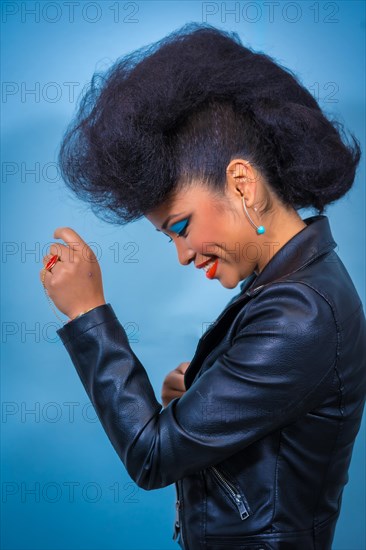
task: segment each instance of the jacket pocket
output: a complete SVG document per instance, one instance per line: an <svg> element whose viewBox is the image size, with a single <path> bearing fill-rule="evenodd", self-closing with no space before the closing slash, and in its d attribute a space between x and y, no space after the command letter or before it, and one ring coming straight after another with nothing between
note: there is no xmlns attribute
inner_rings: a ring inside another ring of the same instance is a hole
<svg viewBox="0 0 366 550"><path fill-rule="evenodd" d="M221 468L220 469L216 466L210 466L209 469L212 473L214 478L219 485L223 488L228 497L238 510L241 520L247 519L251 512L247 501L244 495L233 481L233 480L229 478L228 474L223 472Z"/></svg>

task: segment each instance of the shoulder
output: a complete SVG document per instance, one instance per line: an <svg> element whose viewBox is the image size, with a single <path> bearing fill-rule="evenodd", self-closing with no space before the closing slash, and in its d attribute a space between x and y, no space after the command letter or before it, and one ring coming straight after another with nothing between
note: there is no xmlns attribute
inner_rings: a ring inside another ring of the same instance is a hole
<svg viewBox="0 0 366 550"><path fill-rule="evenodd" d="M337 347L337 326L332 305L317 289L304 282L289 280L282 280L265 285L258 294L254 296L241 313L241 317L234 341L244 335L253 334L260 336L268 335L268 342L272 338L272 343L277 342L281 347L290 345L298 350L305 350L310 346L314 349L333 356ZM328 350L324 349L324 343L328 344Z"/></svg>
<svg viewBox="0 0 366 550"><path fill-rule="evenodd" d="M319 321L324 318L328 319L331 324L335 326L334 314L332 304L320 289L306 282L296 280L282 279L265 285L260 290L251 300L247 309L247 320L253 316L260 314L261 316L265 315L278 319L291 319Z"/></svg>

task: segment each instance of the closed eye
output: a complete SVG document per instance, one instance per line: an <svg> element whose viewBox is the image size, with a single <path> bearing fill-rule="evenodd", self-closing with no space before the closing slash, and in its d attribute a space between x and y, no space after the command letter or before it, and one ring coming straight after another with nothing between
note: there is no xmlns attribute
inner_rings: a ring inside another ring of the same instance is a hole
<svg viewBox="0 0 366 550"><path fill-rule="evenodd" d="M178 234L179 237L186 237L186 229L189 223L189 218L188 218L175 223L168 229ZM170 243L173 239L171 237L169 241Z"/></svg>

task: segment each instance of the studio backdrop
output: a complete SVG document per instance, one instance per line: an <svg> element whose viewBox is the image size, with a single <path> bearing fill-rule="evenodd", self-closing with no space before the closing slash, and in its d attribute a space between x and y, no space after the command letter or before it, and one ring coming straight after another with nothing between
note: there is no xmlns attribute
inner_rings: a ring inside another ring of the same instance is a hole
<svg viewBox="0 0 366 550"><path fill-rule="evenodd" d="M183 361L191 361L199 338L239 289L224 289L217 280L211 281L192 265L180 266L174 247L145 218L121 228L103 222L66 190L56 161L61 138L77 107L79 98L95 71L104 71L119 57L158 40L188 22L206 22L221 29L235 31L245 45L269 55L296 74L315 97L326 114L337 119L358 138L365 151L365 3L358 1L315 2L305 1L285 2L107 1L2 2L2 33L1 56L2 78L2 145L1 220L2 260L1 311L2 345L1 488L2 492L1 545L2 550L165 550L178 548L172 538L175 509L174 485L155 491L144 491L131 480L104 432L56 330L62 325L48 302L39 278L43 257L48 251L56 227L71 226L95 251L102 270L106 302L110 302L127 333L132 348L147 371L159 402L164 376ZM365 307L365 166L363 157L351 192L326 210L337 246L336 250L349 272ZM364 422L357 437L334 541L334 550L361 550L365 548L365 433ZM316 212L302 210L302 219Z"/></svg>

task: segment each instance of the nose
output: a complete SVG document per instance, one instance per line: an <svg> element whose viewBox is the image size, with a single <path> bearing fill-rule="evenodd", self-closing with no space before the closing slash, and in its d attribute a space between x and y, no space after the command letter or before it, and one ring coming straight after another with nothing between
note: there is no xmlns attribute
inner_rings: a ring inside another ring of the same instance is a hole
<svg viewBox="0 0 366 550"><path fill-rule="evenodd" d="M189 265L194 258L195 255L193 250L192 250L185 244L184 239L178 238L175 240L176 250L177 248L178 259L181 265Z"/></svg>

